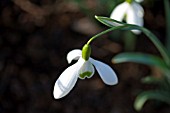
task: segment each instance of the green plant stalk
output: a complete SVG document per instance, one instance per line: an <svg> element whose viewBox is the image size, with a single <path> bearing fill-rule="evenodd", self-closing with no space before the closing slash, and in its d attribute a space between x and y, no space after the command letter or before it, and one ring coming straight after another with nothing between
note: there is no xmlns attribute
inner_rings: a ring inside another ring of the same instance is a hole
<svg viewBox="0 0 170 113"><path fill-rule="evenodd" d="M166 46L168 50L169 54L170 52L170 4L169 0L164 0L165 13L166 21Z"/></svg>
<svg viewBox="0 0 170 113"><path fill-rule="evenodd" d="M143 106L146 102L148 99L153 99L158 100L163 102L167 102L165 103L170 104L169 92L162 90L152 90L150 91L145 91L139 94L136 99L134 103L134 107L137 111L141 110Z"/></svg>
<svg viewBox="0 0 170 113"><path fill-rule="evenodd" d="M133 32L128 31L126 32L125 33L126 36L124 36L124 41L123 39L124 43L125 48L124 46L125 50L126 51L134 51L136 45L136 41L137 37L136 38L134 34L131 33Z"/></svg>
<svg viewBox="0 0 170 113"><path fill-rule="evenodd" d="M113 27L101 32L94 36L90 38L88 42L86 43L89 44L94 40L100 36L104 35L105 34L114 30L122 29L123 28L128 27L125 25L121 25L123 26L119 26Z"/></svg>
<svg viewBox="0 0 170 113"><path fill-rule="evenodd" d="M121 53L117 55L112 59L112 63L117 63L132 62L139 63L152 66L159 67L157 68L161 69L162 72L169 81L170 79L169 73L170 73L169 67L163 59L159 57L149 54L135 53L130 53L126 52L128 53Z"/></svg>
<svg viewBox="0 0 170 113"><path fill-rule="evenodd" d="M167 50L163 45L157 38L154 34L147 29L143 27L138 26L136 25L128 24L121 22L115 20L110 18L99 16L95 16L96 19L102 23L110 27L125 26L126 26L124 30L131 30L135 29L140 30L144 32L147 37L148 35L149 40L150 39L160 52L162 56L167 64L168 65L170 66L170 58Z"/></svg>
<svg viewBox="0 0 170 113"><path fill-rule="evenodd" d="M143 31L146 35L146 36L150 37L149 38L154 44L160 52L163 58L169 67L170 65L170 58L167 50L163 45L157 38L154 34L147 29L143 27L139 27L135 25L130 25L137 29Z"/></svg>
<svg viewBox="0 0 170 113"><path fill-rule="evenodd" d="M113 26L113 28L119 26L126 26L121 29L124 30L131 30L135 29L143 31L146 36L148 37L157 48L161 54L167 65L170 66L170 58L167 50L164 46L152 32L147 29L146 28L131 24L127 24L122 22L120 22L110 18L99 16L95 16L96 19L107 26L112 28Z"/></svg>

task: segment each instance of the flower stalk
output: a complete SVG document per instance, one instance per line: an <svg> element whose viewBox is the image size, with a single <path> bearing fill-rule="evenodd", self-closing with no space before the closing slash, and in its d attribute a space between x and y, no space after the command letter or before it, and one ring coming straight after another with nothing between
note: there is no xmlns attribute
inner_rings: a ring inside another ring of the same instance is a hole
<svg viewBox="0 0 170 113"><path fill-rule="evenodd" d="M87 43L89 46L91 42L97 38L105 34L114 30L122 29L123 28L128 27L125 25L121 25L123 26L118 26L112 27L108 29L97 34L91 38L89 40Z"/></svg>
<svg viewBox="0 0 170 113"><path fill-rule="evenodd" d="M170 13L169 15L170 8L170 4L169 0L164 0L165 11L166 23L166 46L168 50L169 53L170 51L170 31L169 33L170 27L170 20L169 22L170 18Z"/></svg>

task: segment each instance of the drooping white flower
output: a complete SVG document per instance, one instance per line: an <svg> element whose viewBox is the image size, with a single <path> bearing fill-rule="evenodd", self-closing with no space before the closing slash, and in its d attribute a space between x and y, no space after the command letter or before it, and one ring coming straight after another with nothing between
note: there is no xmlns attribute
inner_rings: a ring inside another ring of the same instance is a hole
<svg viewBox="0 0 170 113"><path fill-rule="evenodd" d="M75 85L78 79L78 78L83 79L92 77L95 71L94 67L95 67L104 83L108 85L114 85L118 83L118 81L117 77L115 73L110 66L102 62L95 60L94 59L89 57L89 59L88 60L84 60L82 57L82 51L78 49L76 49L71 51L70 51L67 56L68 63L71 63L72 60L78 60L76 63L69 67L65 70L64 71L59 77L55 83L54 88L53 94L55 99L58 99L63 97L69 93Z"/></svg>
<svg viewBox="0 0 170 113"><path fill-rule="evenodd" d="M144 22L143 21L144 11L141 5L138 3L134 1L133 1L130 3L129 3L125 1L125 2L122 3L117 6L112 12L110 16L110 18L120 21L124 21L123 20L125 17L125 21L130 24L134 24L139 26L143 26ZM142 32L138 30L132 30L132 32L134 32L135 34L139 34ZM137 0L140 2L143 0Z"/></svg>

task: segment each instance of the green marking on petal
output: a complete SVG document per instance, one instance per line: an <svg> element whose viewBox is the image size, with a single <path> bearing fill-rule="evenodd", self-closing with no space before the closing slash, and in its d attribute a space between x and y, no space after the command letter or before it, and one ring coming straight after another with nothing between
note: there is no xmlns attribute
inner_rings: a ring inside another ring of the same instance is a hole
<svg viewBox="0 0 170 113"><path fill-rule="evenodd" d="M79 77L83 79L86 77L88 78L91 77L92 73L93 72L87 71L85 72L80 74Z"/></svg>

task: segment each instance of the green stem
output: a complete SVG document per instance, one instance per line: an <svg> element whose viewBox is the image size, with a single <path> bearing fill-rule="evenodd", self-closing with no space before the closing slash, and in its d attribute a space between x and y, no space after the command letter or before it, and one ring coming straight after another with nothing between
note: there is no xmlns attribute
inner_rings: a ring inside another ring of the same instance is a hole
<svg viewBox="0 0 170 113"><path fill-rule="evenodd" d="M130 31L126 31L124 35L125 35L124 38L123 42L124 40L124 47L125 45L124 49L125 47L125 51L134 51L136 44L136 39L137 39L136 35L135 35Z"/></svg>
<svg viewBox="0 0 170 113"><path fill-rule="evenodd" d="M127 27L126 25L124 25L120 26L112 27L104 31L103 31L92 37L91 37L87 43L88 44L89 44L94 40L100 36L112 31L115 30L121 29Z"/></svg>
<svg viewBox="0 0 170 113"><path fill-rule="evenodd" d="M169 0L164 0L165 13L166 21L166 46L168 50L169 53L170 51L170 31L169 33L170 27L170 4Z"/></svg>
<svg viewBox="0 0 170 113"><path fill-rule="evenodd" d="M154 34L147 29L142 27L138 27L137 25L136 28L134 24L134 28L138 29L144 32L154 44L160 52L163 58L169 67L170 65L170 58L167 50L163 45Z"/></svg>

